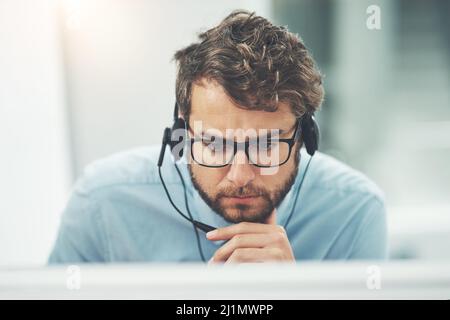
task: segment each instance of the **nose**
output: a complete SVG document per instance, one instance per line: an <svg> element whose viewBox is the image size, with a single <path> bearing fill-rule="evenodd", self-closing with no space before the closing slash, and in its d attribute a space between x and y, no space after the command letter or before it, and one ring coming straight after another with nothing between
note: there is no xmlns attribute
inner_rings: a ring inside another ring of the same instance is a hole
<svg viewBox="0 0 450 320"><path fill-rule="evenodd" d="M227 175L227 179L231 182L237 187L244 187L249 183L254 180L255 177L254 166L249 163L245 153L242 149L236 152L236 153Z"/></svg>

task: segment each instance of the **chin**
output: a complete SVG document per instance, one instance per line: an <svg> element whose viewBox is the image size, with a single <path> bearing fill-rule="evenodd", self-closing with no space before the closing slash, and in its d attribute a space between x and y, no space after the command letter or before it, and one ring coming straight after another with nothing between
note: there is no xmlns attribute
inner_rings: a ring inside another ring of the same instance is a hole
<svg viewBox="0 0 450 320"><path fill-rule="evenodd" d="M263 208L229 208L222 210L222 216L228 221L233 223L248 222L264 223L269 216L265 213Z"/></svg>

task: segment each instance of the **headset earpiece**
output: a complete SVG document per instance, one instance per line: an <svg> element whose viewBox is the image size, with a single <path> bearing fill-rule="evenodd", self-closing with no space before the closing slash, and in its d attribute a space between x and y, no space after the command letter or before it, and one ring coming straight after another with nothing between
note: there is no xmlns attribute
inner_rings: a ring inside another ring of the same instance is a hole
<svg viewBox="0 0 450 320"><path fill-rule="evenodd" d="M161 167L164 159L165 150L167 145L169 144L171 137L171 129L167 127L164 130L161 148L158 160L158 167Z"/></svg>
<svg viewBox="0 0 450 320"><path fill-rule="evenodd" d="M184 145L185 147L186 128L186 124L184 119L178 117L178 106L175 102L174 115L174 122L171 128L166 127L164 131L161 149L158 161L158 166L161 167L164 159L164 155L166 146L169 145L170 149L175 161L180 160L183 155Z"/></svg>
<svg viewBox="0 0 450 320"><path fill-rule="evenodd" d="M318 149L319 142L320 138L320 134L319 127L314 117L311 113L307 113L301 118L300 122L302 137L308 154L312 156Z"/></svg>
<svg viewBox="0 0 450 320"><path fill-rule="evenodd" d="M185 120L181 118L177 118L174 123L171 129L169 145L173 156L176 162L182 158L185 144L186 132L185 133L186 128L186 124Z"/></svg>

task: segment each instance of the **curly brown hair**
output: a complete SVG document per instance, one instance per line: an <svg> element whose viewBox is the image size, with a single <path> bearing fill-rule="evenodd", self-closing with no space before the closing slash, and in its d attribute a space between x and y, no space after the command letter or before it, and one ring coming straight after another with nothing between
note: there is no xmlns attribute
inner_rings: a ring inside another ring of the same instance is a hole
<svg viewBox="0 0 450 320"><path fill-rule="evenodd" d="M185 118L189 118L192 84L202 79L214 80L223 87L229 97L241 108L255 110L275 111L279 102L285 102L289 104L295 116L300 117L306 112L312 113L318 109L322 102L324 93L321 74L315 66L313 59L300 38L283 27L274 25L264 18L243 10L238 10L231 13L217 26L204 32L199 35L200 42L192 44L176 52L174 58L177 64L176 96L180 112Z"/></svg>

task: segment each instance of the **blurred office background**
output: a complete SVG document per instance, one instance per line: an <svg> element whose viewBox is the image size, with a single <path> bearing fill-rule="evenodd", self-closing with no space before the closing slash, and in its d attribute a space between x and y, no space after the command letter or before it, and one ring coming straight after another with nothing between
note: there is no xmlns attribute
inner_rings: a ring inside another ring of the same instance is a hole
<svg viewBox="0 0 450 320"><path fill-rule="evenodd" d="M355 167L373 179L387 194L391 258L449 259L450 251L447 247L450 237L450 3L444 0L372 0L301 0L208 1L92 0L0 0L0 265L44 264L55 238L60 216L73 183L85 165L98 158L132 147L160 143L163 128L170 123L174 99L175 67L171 59L175 50L194 41L197 34L216 24L233 9L244 8L264 16L300 35L311 50L325 77L326 99L318 116L322 131L322 150ZM378 5L381 10L381 30L369 30L366 25L368 5Z"/></svg>

